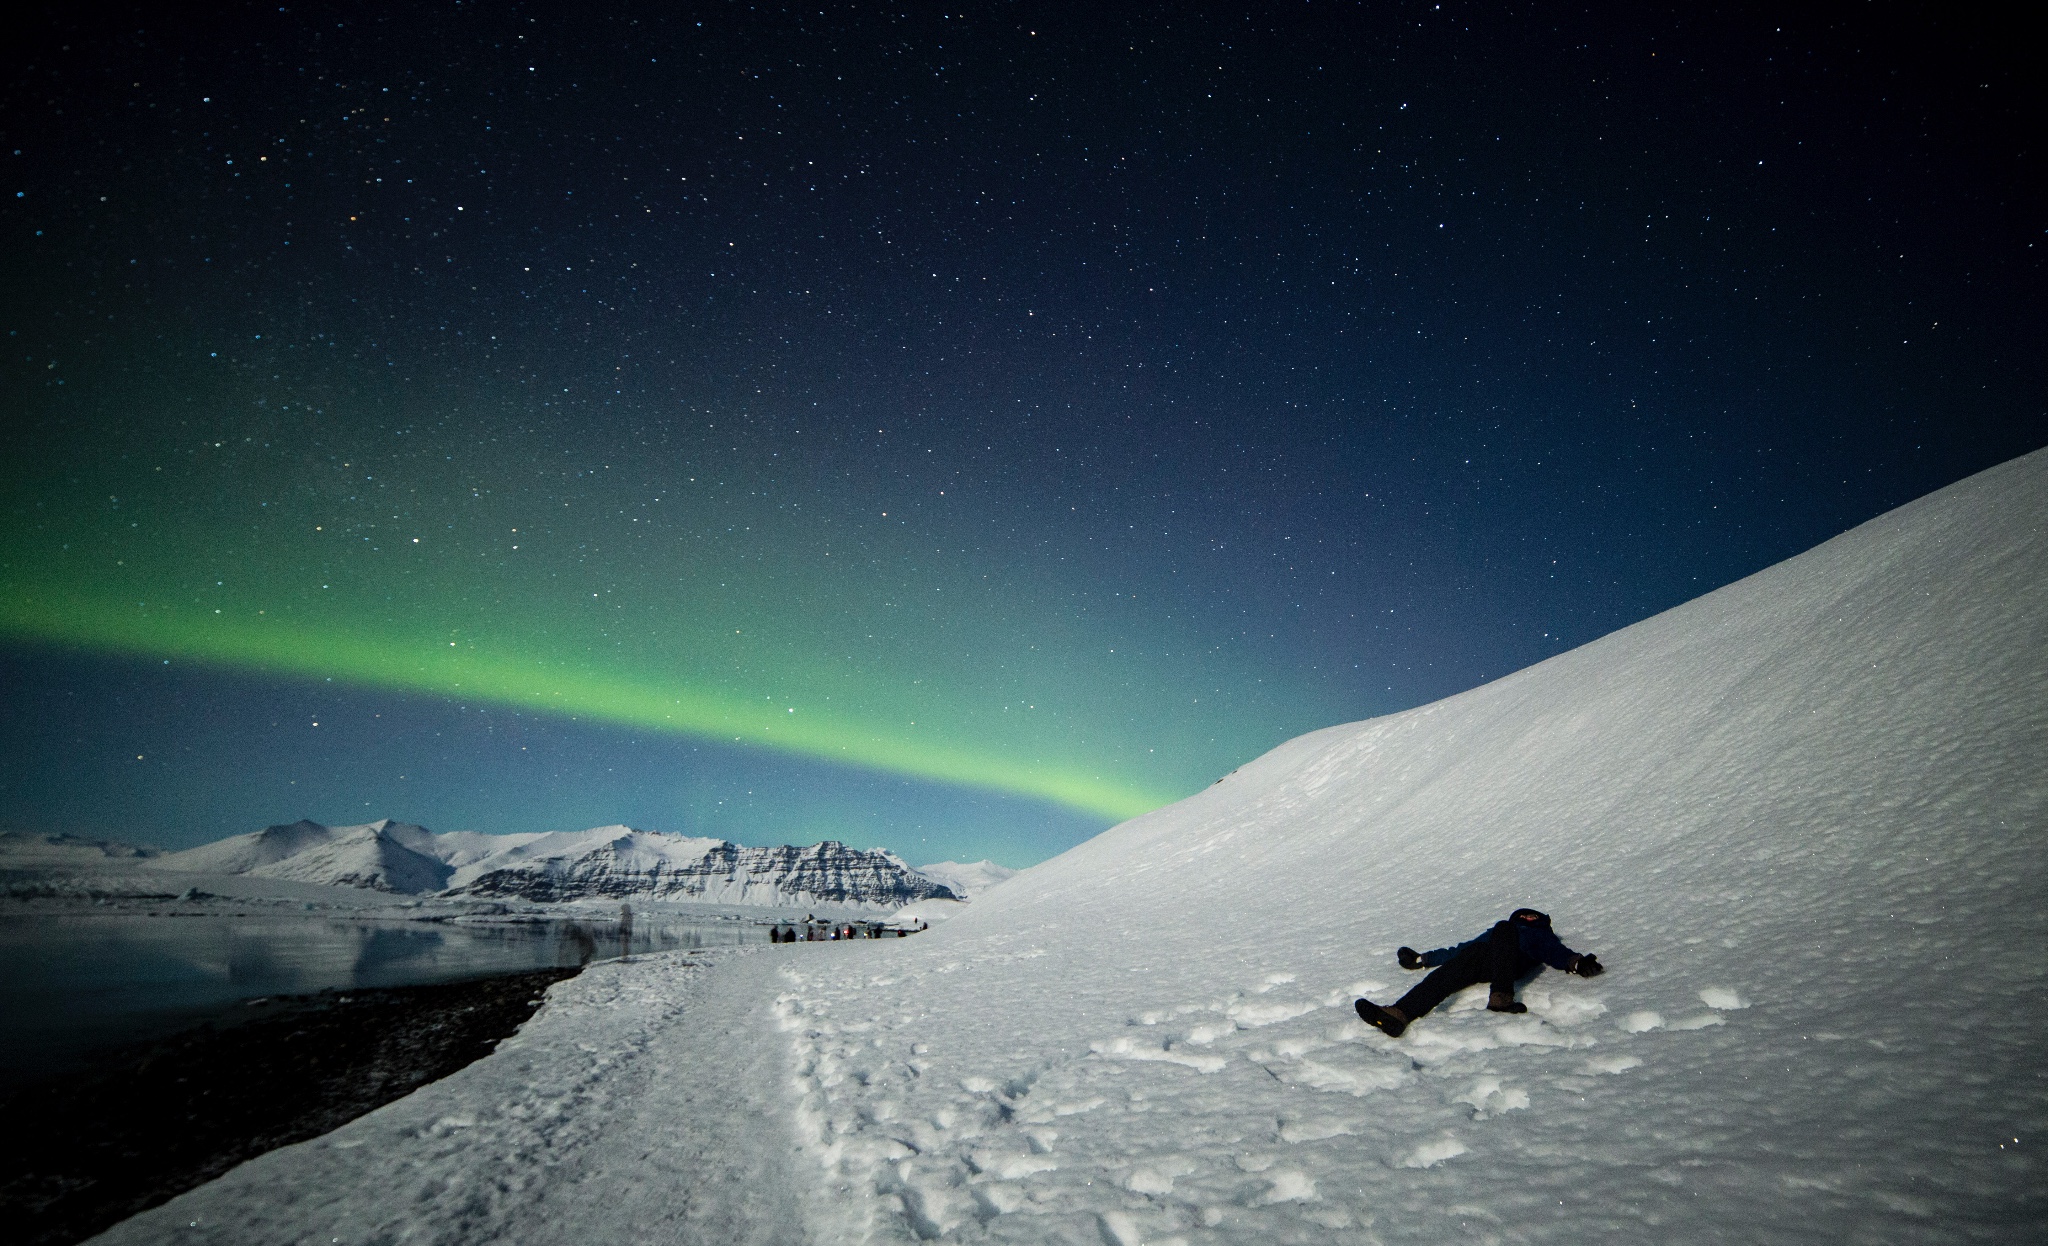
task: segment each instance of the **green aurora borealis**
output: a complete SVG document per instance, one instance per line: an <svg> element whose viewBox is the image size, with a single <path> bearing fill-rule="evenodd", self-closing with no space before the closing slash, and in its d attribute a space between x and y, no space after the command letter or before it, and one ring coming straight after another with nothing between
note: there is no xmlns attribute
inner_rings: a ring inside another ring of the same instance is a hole
<svg viewBox="0 0 2048 1246"><path fill-rule="evenodd" d="M334 825L387 815L444 830L547 831L618 822L758 844L826 839L1022 867L1211 782L1301 732L1425 704L1519 670L1797 553L1888 509L2043 442L2037 83L2026 45L1968 17L1876 9L1842 22L1790 13L1362 6L767 10L741 6L349 6L33 7L0 60L0 827L183 846L305 816Z"/></svg>
<svg viewBox="0 0 2048 1246"><path fill-rule="evenodd" d="M970 518L989 492L969 471L926 469L883 488L834 489L793 426L763 453L757 416L728 416L735 430L664 428L661 446L604 446L534 423L477 434L459 414L336 447L321 414L245 394L244 416L134 421L115 457L60 438L14 460L6 489L36 521L8 528L0 572L0 627L19 640L466 699L727 742L1052 802L1097 818L1120 820L1180 797L1315 718L1250 723L1221 688L1246 682L1141 602L1137 581L1093 593L1100 620L1058 576L1059 553L1034 565L1018 541L997 549ZM776 485L804 476L800 498Z"/></svg>

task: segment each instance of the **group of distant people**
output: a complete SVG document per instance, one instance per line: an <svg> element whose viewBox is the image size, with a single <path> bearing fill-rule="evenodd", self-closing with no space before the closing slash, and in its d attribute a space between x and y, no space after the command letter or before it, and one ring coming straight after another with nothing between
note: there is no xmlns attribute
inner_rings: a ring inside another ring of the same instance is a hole
<svg viewBox="0 0 2048 1246"><path fill-rule="evenodd" d="M927 923L919 919L915 927L893 926L880 922L853 922L838 924L823 922L813 917L807 917L802 923L779 923L771 928L771 942L780 943L806 941L834 941L846 939L902 937L928 929Z"/></svg>

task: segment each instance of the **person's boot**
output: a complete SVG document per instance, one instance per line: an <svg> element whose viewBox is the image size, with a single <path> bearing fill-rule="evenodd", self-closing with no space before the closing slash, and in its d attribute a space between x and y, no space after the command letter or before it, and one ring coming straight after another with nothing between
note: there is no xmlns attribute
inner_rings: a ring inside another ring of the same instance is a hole
<svg viewBox="0 0 2048 1246"><path fill-rule="evenodd" d="M1419 954L1413 949L1405 945L1397 949L1396 955L1397 961L1404 970L1417 970L1423 967Z"/></svg>
<svg viewBox="0 0 2048 1246"><path fill-rule="evenodd" d="M1391 1037L1397 1038L1402 1034L1411 1020L1396 1007L1390 1006L1383 1007L1361 998L1356 1001L1355 1008L1361 1019Z"/></svg>
<svg viewBox="0 0 2048 1246"><path fill-rule="evenodd" d="M1488 1011L1516 1014L1528 1012L1526 1005L1514 999L1511 991L1494 990L1489 993Z"/></svg>

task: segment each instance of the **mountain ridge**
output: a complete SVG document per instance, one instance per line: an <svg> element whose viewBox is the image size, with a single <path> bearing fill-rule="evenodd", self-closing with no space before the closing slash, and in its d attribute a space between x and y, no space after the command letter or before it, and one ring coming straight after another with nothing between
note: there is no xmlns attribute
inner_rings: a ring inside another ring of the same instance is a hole
<svg viewBox="0 0 2048 1246"><path fill-rule="evenodd" d="M747 847L723 839L683 836L613 824L580 831L491 836L469 831L444 834L390 819L332 828L305 818L147 860L151 868L210 874L245 875L417 896L513 898L546 904L591 899L639 899L760 906L851 905L894 909L923 899L958 899L956 891L923 875L886 850L859 850L830 839L810 846Z"/></svg>

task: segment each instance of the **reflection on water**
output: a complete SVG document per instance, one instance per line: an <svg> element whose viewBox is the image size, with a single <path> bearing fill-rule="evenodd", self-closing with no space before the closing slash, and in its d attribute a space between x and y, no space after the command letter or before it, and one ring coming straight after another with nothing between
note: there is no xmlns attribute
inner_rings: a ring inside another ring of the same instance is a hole
<svg viewBox="0 0 2048 1246"><path fill-rule="evenodd" d="M134 914L0 915L0 1083L14 1083L80 1063L91 1048L169 1031L257 998L340 989L404 985L555 966L654 951L766 941L766 930L744 921L692 924L650 921L622 911L619 920L468 923L382 921L282 915L154 916Z"/></svg>

